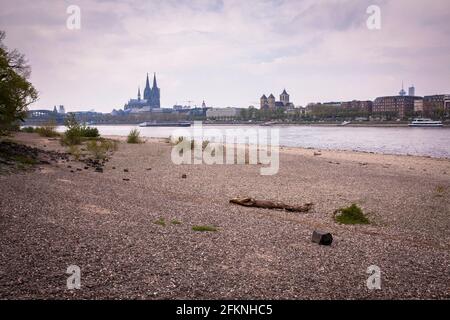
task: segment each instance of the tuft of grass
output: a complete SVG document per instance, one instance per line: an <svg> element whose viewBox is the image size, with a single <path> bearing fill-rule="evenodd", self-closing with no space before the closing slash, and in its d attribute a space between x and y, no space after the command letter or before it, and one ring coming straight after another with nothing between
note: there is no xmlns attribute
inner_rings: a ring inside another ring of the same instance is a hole
<svg viewBox="0 0 450 320"><path fill-rule="evenodd" d="M444 186L437 186L435 192L436 192L435 197L442 197L444 196L445 188Z"/></svg>
<svg viewBox="0 0 450 320"><path fill-rule="evenodd" d="M368 224L370 223L369 219L365 216L361 208L356 205L357 204L352 204L351 206L344 208L338 209L335 213L335 221L344 224Z"/></svg>
<svg viewBox="0 0 450 320"><path fill-rule="evenodd" d="M86 143L86 147L89 152L93 155L95 159L102 159L106 158L106 153L109 151L115 151L118 149L118 145L117 141L105 139L91 139Z"/></svg>
<svg viewBox="0 0 450 320"><path fill-rule="evenodd" d="M35 159L24 155L15 155L14 157L13 155L13 160L17 162L18 162L20 167L30 165L34 165L38 163L39 162Z"/></svg>
<svg viewBox="0 0 450 320"><path fill-rule="evenodd" d="M204 232L214 232L218 231L216 227L204 225L195 225L197 226L193 226L192 229L193 231Z"/></svg>
<svg viewBox="0 0 450 320"><path fill-rule="evenodd" d="M180 136L176 137L172 136L170 136L168 140L169 143L173 145L178 145L184 142L184 141L188 141L190 144L191 151L192 150L194 150L196 146L196 143L194 139L189 139L188 137ZM203 141L202 142L202 150L205 150L210 143L210 141L209 140L205 140ZM198 141L197 144L199 143Z"/></svg>
<svg viewBox="0 0 450 320"><path fill-rule="evenodd" d="M42 126L34 129L34 132L38 133L40 136L45 137L57 137L61 135L56 131L56 126L57 126L55 121L49 121Z"/></svg>
<svg viewBox="0 0 450 320"><path fill-rule="evenodd" d="M101 142L104 147L107 151L117 151L119 147L119 142L116 140L106 139L102 139Z"/></svg>
<svg viewBox="0 0 450 320"><path fill-rule="evenodd" d="M99 144L98 142L94 140L91 140L87 142L86 147L88 151L92 154L95 159L104 159L106 156L106 148L102 145L101 141Z"/></svg>
<svg viewBox="0 0 450 320"><path fill-rule="evenodd" d="M154 225L155 224L163 226L166 226L166 223L164 218L159 218L159 219L154 221Z"/></svg>
<svg viewBox="0 0 450 320"><path fill-rule="evenodd" d="M134 144L136 144L141 143L140 134L140 132L136 129L132 129L134 130L131 130L127 137L127 143Z"/></svg>
<svg viewBox="0 0 450 320"><path fill-rule="evenodd" d="M182 224L181 223L181 222L175 219L173 220L171 220L171 224L176 225Z"/></svg>
<svg viewBox="0 0 450 320"><path fill-rule="evenodd" d="M81 151L77 145L70 145L68 149L68 152L75 157L76 160L78 161L81 155Z"/></svg>

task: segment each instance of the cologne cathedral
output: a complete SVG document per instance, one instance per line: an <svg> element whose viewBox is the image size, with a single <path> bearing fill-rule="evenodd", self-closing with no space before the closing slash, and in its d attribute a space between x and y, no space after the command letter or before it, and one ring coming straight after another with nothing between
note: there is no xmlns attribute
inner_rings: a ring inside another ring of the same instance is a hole
<svg viewBox="0 0 450 320"><path fill-rule="evenodd" d="M153 83L152 87L150 87L149 78L148 73L147 75L146 82L146 86L145 86L143 98L141 98L141 93L139 87L138 90L137 99L130 99L128 103L124 107L125 110L130 109L148 109L149 112L152 109L160 108L160 90L157 86L156 78L156 74L154 74Z"/></svg>

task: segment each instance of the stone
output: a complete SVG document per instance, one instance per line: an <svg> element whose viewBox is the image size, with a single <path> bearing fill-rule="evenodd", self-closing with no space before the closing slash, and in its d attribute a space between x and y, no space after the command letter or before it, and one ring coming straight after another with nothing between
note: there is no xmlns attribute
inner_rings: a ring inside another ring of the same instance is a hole
<svg viewBox="0 0 450 320"><path fill-rule="evenodd" d="M319 156L322 154L319 152L314 152L314 156Z"/></svg>
<svg viewBox="0 0 450 320"><path fill-rule="evenodd" d="M186 174L182 174L182 178L185 179L187 178L187 175Z"/></svg>
<svg viewBox="0 0 450 320"><path fill-rule="evenodd" d="M122 170L125 172L129 172L129 170L127 169Z"/></svg>
<svg viewBox="0 0 450 320"><path fill-rule="evenodd" d="M321 245L331 245L333 238L331 234L331 233L315 230L314 229L312 236L312 241Z"/></svg>
<svg viewBox="0 0 450 320"><path fill-rule="evenodd" d="M145 170L149 171L153 169L152 168L148 168Z"/></svg>
<svg viewBox="0 0 450 320"><path fill-rule="evenodd" d="M130 179L128 178L123 178L123 181L130 181Z"/></svg>

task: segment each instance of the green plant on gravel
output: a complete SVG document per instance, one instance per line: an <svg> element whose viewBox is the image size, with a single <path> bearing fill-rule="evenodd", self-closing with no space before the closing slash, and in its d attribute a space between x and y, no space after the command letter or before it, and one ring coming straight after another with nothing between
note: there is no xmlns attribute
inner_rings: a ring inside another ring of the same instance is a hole
<svg viewBox="0 0 450 320"><path fill-rule="evenodd" d="M22 155L16 155L12 157L14 161L15 161L19 163L19 167L34 165L38 163L39 163L39 161L35 159L28 156Z"/></svg>
<svg viewBox="0 0 450 320"><path fill-rule="evenodd" d="M21 132L32 133L36 132L35 131L35 129L36 128L32 127L28 126L30 127L24 127L20 129Z"/></svg>
<svg viewBox="0 0 450 320"><path fill-rule="evenodd" d="M127 137L127 143L134 144L136 144L141 143L140 134L140 132L136 129L132 129L134 130L131 130Z"/></svg>
<svg viewBox="0 0 450 320"><path fill-rule="evenodd" d="M190 139L186 137L182 136L176 137L170 136L168 141L173 145L181 145L184 141L188 141L190 145L190 149L193 150L195 149L196 145L195 141L194 139ZM209 140L206 140L202 141L202 150L205 150L206 148L210 143L210 141Z"/></svg>
<svg viewBox="0 0 450 320"><path fill-rule="evenodd" d="M370 223L369 219L365 216L361 208L356 205L357 204L352 204L351 206L344 208L343 208L336 210L335 215L334 217L337 222L344 224L368 224Z"/></svg>
<svg viewBox="0 0 450 320"><path fill-rule="evenodd" d="M194 231L203 232L216 232L217 230L217 228L212 226L202 225L196 225L192 227L193 232Z"/></svg>
<svg viewBox="0 0 450 320"><path fill-rule="evenodd" d="M103 147L107 151L117 151L119 146L119 142L117 140L105 139L100 139L100 141Z"/></svg>
<svg viewBox="0 0 450 320"><path fill-rule="evenodd" d="M166 223L164 218L159 218L159 219L154 221L154 225L155 224L162 226L166 226Z"/></svg>
<svg viewBox="0 0 450 320"><path fill-rule="evenodd" d="M39 134L40 136L45 137L56 137L60 135L56 130L57 125L55 120L51 120L47 122L43 125L43 126L35 128L34 131L35 132Z"/></svg>
<svg viewBox="0 0 450 320"><path fill-rule="evenodd" d="M77 145L70 145L68 149L68 152L75 157L76 160L78 161L81 155L81 151Z"/></svg>
<svg viewBox="0 0 450 320"><path fill-rule="evenodd" d="M442 197L444 196L445 188L445 187L440 185L436 187L435 192L436 192L435 197Z"/></svg>
<svg viewBox="0 0 450 320"><path fill-rule="evenodd" d="M171 224L176 225L182 224L181 223L181 222L175 219L173 220L171 220Z"/></svg>
<svg viewBox="0 0 450 320"><path fill-rule="evenodd" d="M79 123L76 119L74 114L70 113L67 117L65 123L67 129L64 134L61 141L62 145L77 145L81 144L83 140L86 140L86 138L97 138L100 136L97 128L90 127Z"/></svg>
<svg viewBox="0 0 450 320"><path fill-rule="evenodd" d="M100 135L98 129L94 127L90 127L85 125L81 125L80 129L81 135L82 137L89 138L98 138Z"/></svg>
<svg viewBox="0 0 450 320"><path fill-rule="evenodd" d="M117 150L117 142L115 141L105 139L102 139L98 140L89 140L86 144L86 149L92 154L94 158L99 159L103 159L106 157L106 153L109 151L113 151Z"/></svg>

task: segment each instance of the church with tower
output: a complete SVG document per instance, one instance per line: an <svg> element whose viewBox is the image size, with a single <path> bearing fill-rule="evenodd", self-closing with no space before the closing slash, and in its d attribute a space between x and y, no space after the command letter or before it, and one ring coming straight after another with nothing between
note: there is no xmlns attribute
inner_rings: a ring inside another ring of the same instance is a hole
<svg viewBox="0 0 450 320"><path fill-rule="evenodd" d="M280 101L276 101L275 95L271 94L270 94L268 98L265 94L260 99L260 109L265 110L273 110L279 108L289 108L294 107L294 104L289 100L290 98L289 94L284 89L280 96Z"/></svg>
<svg viewBox="0 0 450 320"><path fill-rule="evenodd" d="M150 87L149 76L147 72L146 83L143 94L143 98L141 95L140 87L138 87L137 99L130 99L127 104L124 105L124 111L129 109L139 111L150 111L153 109L158 109L161 107L160 102L160 88L158 88L156 78L156 73L154 74L152 87Z"/></svg>

